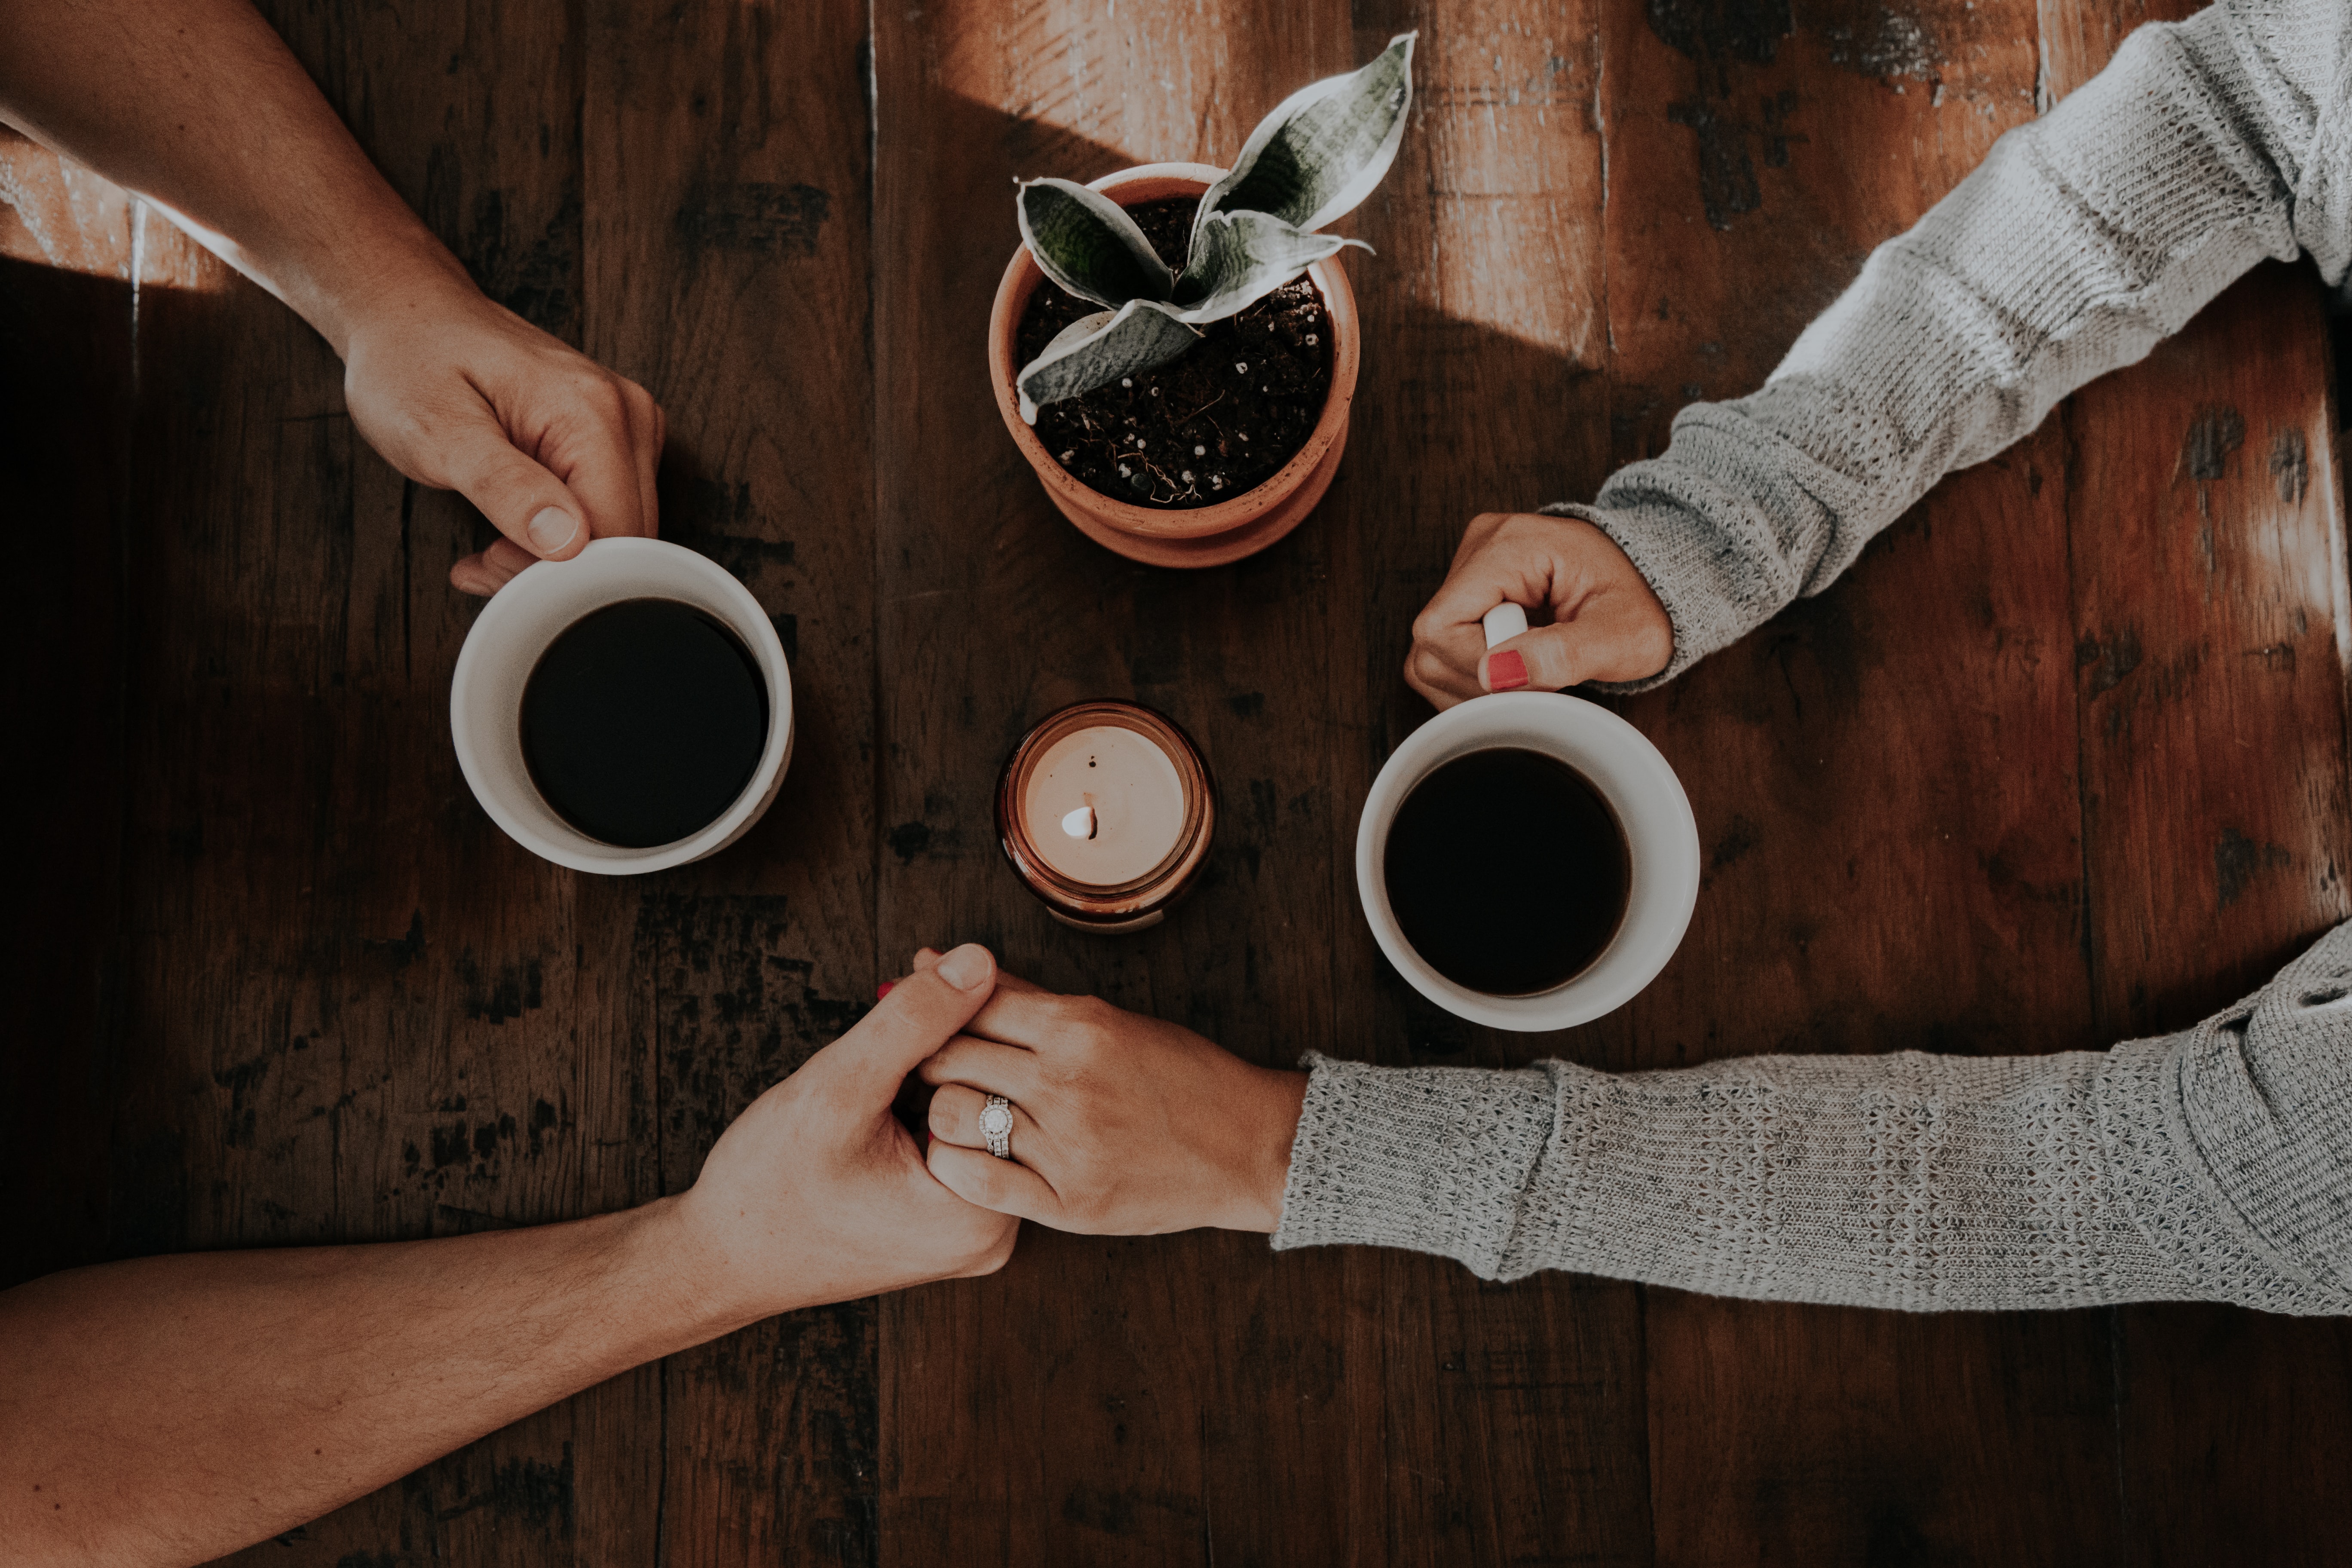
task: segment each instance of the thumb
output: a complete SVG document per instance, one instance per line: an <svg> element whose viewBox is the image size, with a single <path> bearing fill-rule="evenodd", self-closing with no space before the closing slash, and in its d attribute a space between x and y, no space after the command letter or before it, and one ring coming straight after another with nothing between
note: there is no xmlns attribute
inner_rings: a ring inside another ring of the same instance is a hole
<svg viewBox="0 0 2352 1568"><path fill-rule="evenodd" d="M1666 669L1673 654L1673 633L1667 614L1645 582L1634 577L1629 584L1617 584L1591 593L1570 612L1550 625L1528 630L1486 651L1477 669L1482 687L1489 692L1528 688L1559 690L1587 681L1634 681L1645 679Z"/></svg>
<svg viewBox="0 0 2352 1568"><path fill-rule="evenodd" d="M499 426L476 425L457 439L442 463L448 481L488 517L502 534L535 557L558 561L574 556L588 542L587 509L562 480L513 446Z"/></svg>
<svg viewBox="0 0 2352 1568"><path fill-rule="evenodd" d="M830 1050L843 1051L845 1070L867 1081L887 1101L909 1072L941 1047L974 1017L992 994L996 968L992 955L980 943L965 943L910 976L891 984L875 1008Z"/></svg>
<svg viewBox="0 0 2352 1568"><path fill-rule="evenodd" d="M1480 685L1490 693L1526 689L1560 690L1590 679L1591 628L1572 620L1531 629L1486 651L1479 668Z"/></svg>

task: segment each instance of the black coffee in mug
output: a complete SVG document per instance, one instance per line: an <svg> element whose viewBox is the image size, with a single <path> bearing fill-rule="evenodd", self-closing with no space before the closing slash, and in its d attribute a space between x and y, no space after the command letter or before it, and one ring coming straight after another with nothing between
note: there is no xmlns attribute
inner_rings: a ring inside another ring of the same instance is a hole
<svg viewBox="0 0 2352 1568"><path fill-rule="evenodd" d="M1382 874L1391 908L1407 942L1433 969L1467 989L1499 996L1538 994L1575 977L1604 952L1624 919L1631 892L1630 850L1623 830L1601 792L1579 772L1551 754L1502 746L1474 752L1443 763L1420 780L1401 805L1388 832Z"/></svg>
<svg viewBox="0 0 2352 1568"><path fill-rule="evenodd" d="M751 652L730 628L698 608L673 600L649 597L623 601L595 610L564 629L541 654L526 684L520 708L520 746L530 778L551 807L580 832L614 847L645 849L688 837L722 816L750 784L766 745L770 707L766 683Z"/></svg>

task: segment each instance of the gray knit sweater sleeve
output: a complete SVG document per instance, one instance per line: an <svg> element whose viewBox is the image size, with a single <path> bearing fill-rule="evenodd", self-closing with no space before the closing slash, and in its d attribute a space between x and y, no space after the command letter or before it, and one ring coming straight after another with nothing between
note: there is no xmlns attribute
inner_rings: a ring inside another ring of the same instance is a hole
<svg viewBox="0 0 2352 1568"><path fill-rule="evenodd" d="M2093 1053L1975 1059L1905 1052L1885 1057L1759 1057L1688 1069L1613 1076L1554 1060L1526 1070L1389 1069L1315 1058L1274 1246L1364 1243L1443 1254L1498 1279L1556 1268L1732 1296L1926 1310L2064 1307L2166 1300L2213 1300L2295 1314L2352 1313L2352 923L2335 930L2249 1000L2181 1034Z"/></svg>
<svg viewBox="0 0 2352 1568"><path fill-rule="evenodd" d="M2003 135L1981 165L1906 234L1878 247L1849 290L1804 332L1760 392L1725 405L1695 404L1677 415L1667 451L1612 476L1591 506L1554 506L1606 530L1658 592L1674 625L1675 652L1662 681L1838 576L1871 539L1950 470L1983 460L2032 431L2056 402L2098 374L2137 360L2260 259L2311 254L2330 283L2342 281L2352 250L2352 7L2342 0L2226 0L2185 23L2138 28L2105 69L2044 118Z"/></svg>

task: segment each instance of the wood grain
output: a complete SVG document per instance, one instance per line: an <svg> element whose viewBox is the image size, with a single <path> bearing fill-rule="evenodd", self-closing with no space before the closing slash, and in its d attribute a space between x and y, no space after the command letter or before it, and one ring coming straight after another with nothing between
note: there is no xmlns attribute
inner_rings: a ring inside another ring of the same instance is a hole
<svg viewBox="0 0 2352 1568"><path fill-rule="evenodd" d="M446 681L474 606L446 588L446 565L482 537L469 507L410 487L365 449L342 411L340 365L308 329L260 292L206 263L194 289L155 289L142 300L131 572L123 1044L110 1251L362 1240L522 1224L621 1206L657 1191L644 1103L651 1064L625 984L635 913L608 891L538 863L499 834L468 798L446 741ZM494 295L561 336L580 336L579 45L565 5L518 4L398 16L378 11L284 7L272 16L375 159ZM659 1455L635 1436L659 1420L656 1377L640 1371L490 1436L254 1554L266 1560L571 1562L583 1546L625 1557L651 1538Z"/></svg>
<svg viewBox="0 0 2352 1568"><path fill-rule="evenodd" d="M106 1201L108 1089L91 1069L112 1023L107 1002L118 900L124 552L132 384L133 217L127 195L13 132L0 131L0 464L23 592L0 631L0 720L29 764L13 769L23 824L0 951L0 1288L97 1258Z"/></svg>
<svg viewBox="0 0 2352 1568"><path fill-rule="evenodd" d="M1340 925L1337 1054L1396 1064L1517 1067L1574 1042L1471 1027L1425 1004L1379 955L1359 912L1352 862L1358 812L1380 764L1431 711L1401 679L1412 618L1444 577L1465 524L1480 510L1526 509L1595 488L1608 468L1605 87L1599 5L1442 4L1356 7L1358 55L1366 58L1393 32L1417 27L1419 107L1398 163L1359 220L1379 256L1350 267L1369 336L1348 469L1312 528L1332 542L1335 582L1349 585L1354 626L1328 677L1328 707L1348 718L1351 744L1334 750L1335 789L1344 803L1327 854ZM1639 1292L1623 1284L1551 1275L1498 1288L1446 1259L1350 1250L1349 1366L1357 1438L1349 1443L1350 1561L1428 1563L1647 1561L1651 1529Z"/></svg>
<svg viewBox="0 0 2352 1568"><path fill-rule="evenodd" d="M2075 460L2069 476L2086 856L2093 901L2094 1001L2105 1033L2135 1036L2181 1027L2253 986L2348 910L2342 883L2347 821L2343 494L2321 290L2307 271L2269 266L2240 283L2143 363L2084 389L2063 411ZM2291 1321L2210 1308L2139 1308L2116 1313L2118 1469L2129 1550L2142 1562L2325 1557L2348 1518L2316 1477L2340 1470L2352 1451L2352 1346L2337 1323ZM2142 21L2179 19L2194 6L2112 1L2044 9L2051 94L2059 98L2094 74Z"/></svg>
<svg viewBox="0 0 2352 1568"><path fill-rule="evenodd" d="M1706 857L1700 908L1675 963L1580 1055L1660 1068L1758 1051L2038 1053L2094 1044L2085 982L2061 444L2047 431L1938 489L1877 542L1842 580L1623 711L1664 748L1689 785ZM1612 183L1645 197L1610 206L1612 455L1623 461L1662 449L1676 407L1752 389L1876 245L1906 228L1976 164L1997 134L2034 113L2034 12L2011 4L1770 7L1612 5ZM1992 1561L2110 1553L2116 1538L2106 1323L2095 1316L1889 1318L1651 1291L1645 1328L1657 1555L1667 1562Z"/></svg>
<svg viewBox="0 0 2352 1568"><path fill-rule="evenodd" d="M992 942L1014 971L1181 1020L1257 1060L1284 1059L1330 1037L1332 932L1342 913L1328 869L1340 803L1328 779L1318 676L1348 616L1325 594L1330 538L1318 522L1234 570L1184 574L1132 566L1089 543L1052 510L996 417L982 370L987 305L1017 238L1009 195L1013 174L1089 178L1138 161L1226 157L1262 112L1299 83L1354 63L1345 12L1335 5L1160 7L951 4L876 13L877 129L876 277L879 640L882 944L887 957L967 938ZM883 1304L883 1562L1197 1562L1206 1550L1247 1563L1316 1560L1340 1526L1346 1462L1339 1259L1273 1260L1260 1238L1205 1235L1127 1242L1055 1237L1033 1230L1002 1278L908 1293ZM1132 697L1169 712L1198 740L1223 794L1221 837L1202 882L1163 927L1130 939L1084 941L1051 922L1004 867L992 839L992 794L998 767L1025 728L1062 703L1090 696Z"/></svg>
<svg viewBox="0 0 2352 1568"><path fill-rule="evenodd" d="M2095 1004L2105 1034L2117 1037L2180 1029L2252 989L2352 909L2343 879L2352 850L2345 696L2352 624L2345 563L2343 489L2322 286L2308 268L2269 264L2240 282L2143 363L2085 388L2064 407L2084 804ZM2148 1307L2116 1313L2118 1468L2127 1552L2146 1563L2320 1560L2337 1550L2352 1508L2326 1482L2352 1458L2352 1339L2340 1322L2284 1320L2212 1308ZM2193 6L2084 4L2053 30L2052 91L2061 97L2097 69L2142 20L2177 19Z"/></svg>
<svg viewBox="0 0 2352 1568"><path fill-rule="evenodd" d="M717 859L638 881L636 962L651 993L661 1190L684 1191L719 1135L744 1106L856 1021L874 995L872 384L868 363L868 121L864 100L863 9L845 5L692 3L656 10L613 2L586 8L584 342L590 353L650 388L671 421L661 493L664 534L714 559L742 580L774 620L793 672L795 745L784 788L758 827ZM661 1367L661 1427L636 1439L662 1454L660 1561L678 1564L871 1563L875 1552L877 1378L873 1303L854 1302L775 1319L674 1357Z"/></svg>

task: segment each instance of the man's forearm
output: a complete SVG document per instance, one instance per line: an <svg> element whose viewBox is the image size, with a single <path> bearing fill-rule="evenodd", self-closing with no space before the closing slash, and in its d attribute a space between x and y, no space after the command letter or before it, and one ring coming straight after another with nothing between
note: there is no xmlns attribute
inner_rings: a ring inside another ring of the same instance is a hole
<svg viewBox="0 0 2352 1568"><path fill-rule="evenodd" d="M320 1514L474 1438L632 1366L724 1332L748 1318L693 1285L711 1273L680 1223L675 1200L559 1226L412 1243L160 1258L69 1271L0 1294L0 1531L11 1563L177 1563L204 1560Z"/></svg>
<svg viewBox="0 0 2352 1568"><path fill-rule="evenodd" d="M245 0L0 0L0 119L164 208L208 247L290 305L342 353L358 304L469 285L461 268L374 169L281 40Z"/></svg>

